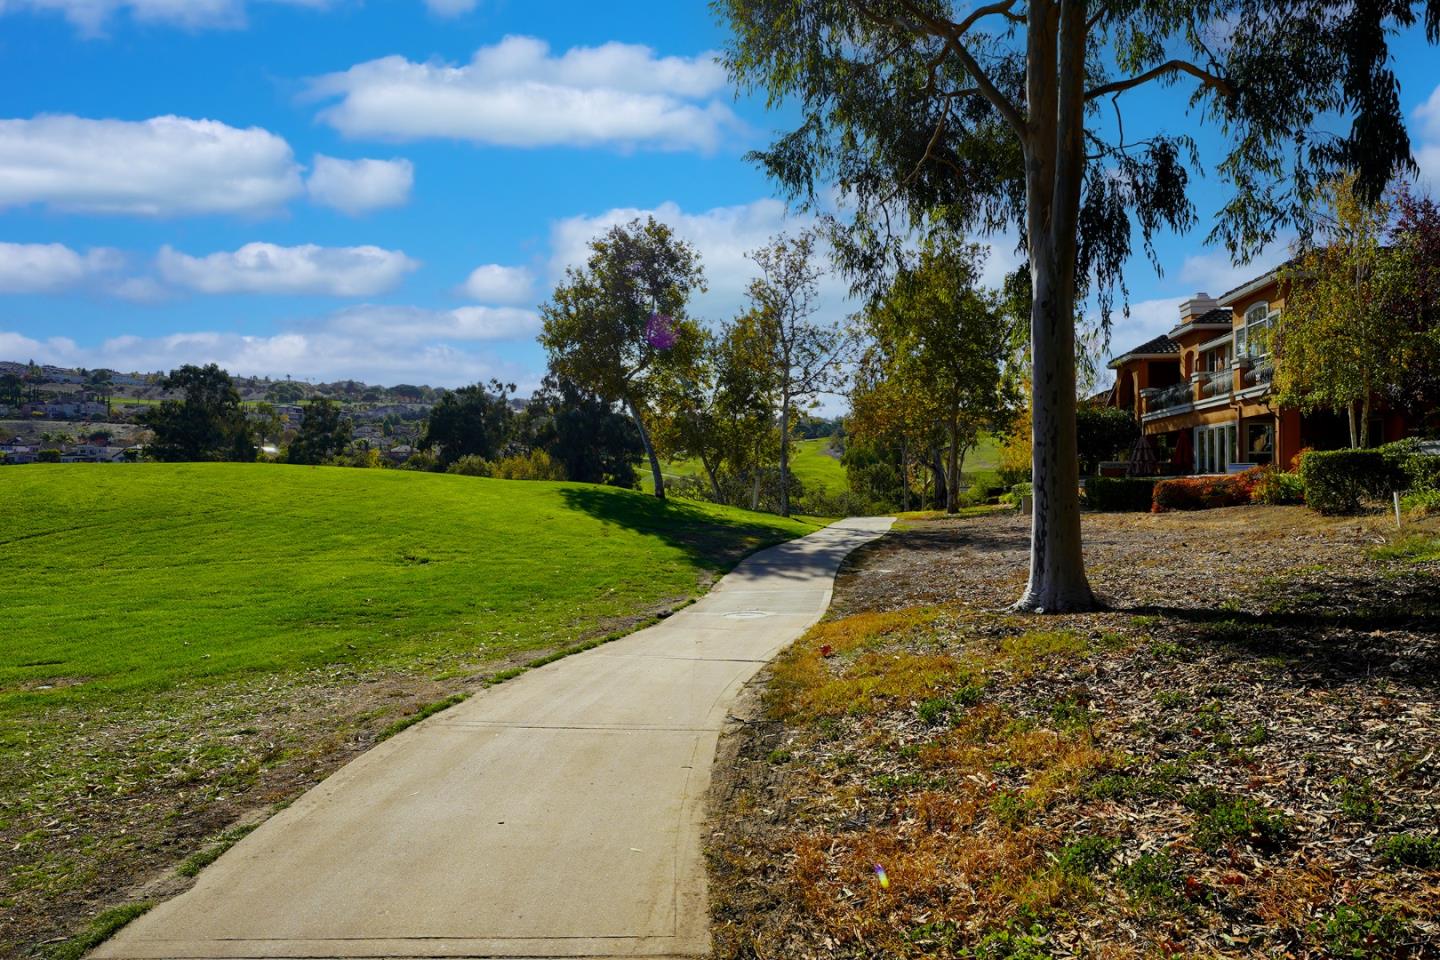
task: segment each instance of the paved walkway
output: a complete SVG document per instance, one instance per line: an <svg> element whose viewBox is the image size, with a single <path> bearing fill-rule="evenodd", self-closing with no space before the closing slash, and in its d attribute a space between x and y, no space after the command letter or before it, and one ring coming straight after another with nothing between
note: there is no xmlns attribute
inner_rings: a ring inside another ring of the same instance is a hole
<svg viewBox="0 0 1440 960"><path fill-rule="evenodd" d="M771 658L819 618L829 604L834 574L845 555L889 529L890 519L851 519L748 558L698 603L632 636L524 674L406 731L349 764L265 824L203 872L194 888L135 922L92 955L101 958L423 957L696 957L710 954L702 851L702 806L720 733L737 692Z"/></svg>

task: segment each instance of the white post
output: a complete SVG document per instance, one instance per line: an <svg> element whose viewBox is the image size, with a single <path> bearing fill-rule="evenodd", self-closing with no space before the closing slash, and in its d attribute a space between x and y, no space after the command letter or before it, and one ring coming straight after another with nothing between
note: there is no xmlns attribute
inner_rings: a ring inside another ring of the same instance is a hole
<svg viewBox="0 0 1440 960"><path fill-rule="evenodd" d="M1397 529L1401 528L1401 512L1400 493L1397 491L1392 491L1393 503Z"/></svg>

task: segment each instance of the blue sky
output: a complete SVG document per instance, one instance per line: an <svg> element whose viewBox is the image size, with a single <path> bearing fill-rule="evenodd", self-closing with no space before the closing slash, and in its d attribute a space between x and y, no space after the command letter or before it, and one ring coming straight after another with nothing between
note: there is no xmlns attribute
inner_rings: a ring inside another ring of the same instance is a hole
<svg viewBox="0 0 1440 960"><path fill-rule="evenodd" d="M0 0L0 358L128 369L166 369L183 362L218 361L238 373L454 386L495 375L532 387L543 370L535 310L565 265L583 256L585 240L613 221L653 210L701 248L712 284L696 312L717 321L739 308L748 271L743 254L792 222L764 177L741 158L784 121L753 100L736 99L712 57L725 38L704 2L524 2L491 0ZM1223 254L1202 248L1203 227L1192 236L1162 241L1163 281L1141 260L1129 274L1134 316L1115 325L1117 347L1170 327L1178 301L1201 289L1215 294L1269 265L1234 268ZM1402 96L1423 165L1440 179L1440 89L1418 36L1399 43ZM1134 94L1128 105L1136 125L1175 123L1175 89ZM1203 215L1219 203L1221 184L1205 180L1195 194ZM1011 262L1010 243L998 241L992 277ZM846 308L834 281L826 286L830 312Z"/></svg>

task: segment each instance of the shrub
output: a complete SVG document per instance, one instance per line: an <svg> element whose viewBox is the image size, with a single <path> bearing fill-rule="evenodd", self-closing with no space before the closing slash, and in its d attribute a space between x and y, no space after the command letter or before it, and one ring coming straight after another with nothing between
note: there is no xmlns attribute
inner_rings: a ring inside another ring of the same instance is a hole
<svg viewBox="0 0 1440 960"><path fill-rule="evenodd" d="M450 464L446 469L445 473L476 477L491 477L493 473L493 467L489 462L479 455L475 454L470 454L461 457Z"/></svg>
<svg viewBox="0 0 1440 960"><path fill-rule="evenodd" d="M37 462L48 463L59 463L61 460L61 451L58 449L43 449L37 452L36 457Z"/></svg>
<svg viewBox="0 0 1440 960"><path fill-rule="evenodd" d="M1252 502L1273 505L1297 504L1304 502L1304 485L1298 474L1284 472L1272 466L1259 467L1252 491Z"/></svg>
<svg viewBox="0 0 1440 960"><path fill-rule="evenodd" d="M1231 475L1176 478L1162 481L1155 485L1153 497L1152 510L1157 513L1173 510L1197 510L1244 505L1250 503L1262 468L1253 468L1242 473Z"/></svg>
<svg viewBox="0 0 1440 960"><path fill-rule="evenodd" d="M1366 905L1356 906L1340 904L1325 922L1320 932L1330 956L1348 958L1352 960L1380 960L1404 955L1402 945L1407 933L1405 922L1391 912Z"/></svg>
<svg viewBox="0 0 1440 960"><path fill-rule="evenodd" d="M1404 473L1396 459L1379 450L1342 450L1325 452L1313 451L1301 458L1300 469L1307 505L1323 514L1340 514L1357 512L1363 500L1383 498L1404 485Z"/></svg>
<svg viewBox="0 0 1440 960"><path fill-rule="evenodd" d="M1384 844L1384 853L1386 858L1393 863L1411 866L1426 870L1440 869L1440 834L1429 835L1415 834L1400 834L1388 838Z"/></svg>
<svg viewBox="0 0 1440 960"><path fill-rule="evenodd" d="M1411 438L1381 446L1379 450L1401 482L1398 489L1414 491L1431 491L1440 489L1440 455L1422 453L1418 440Z"/></svg>
<svg viewBox="0 0 1440 960"><path fill-rule="evenodd" d="M423 450L417 450L401 465L402 469L422 471L435 471L439 469L439 460L431 451Z"/></svg>
<svg viewBox="0 0 1440 960"><path fill-rule="evenodd" d="M551 458L548 453L540 449L534 449L525 455L515 455L503 458L494 464L492 476L498 479L552 481L561 481L565 479L564 467Z"/></svg>
<svg viewBox="0 0 1440 960"><path fill-rule="evenodd" d="M1000 502L1007 505L1018 506L1023 497L1033 497L1033 484L1028 482L1014 484L1006 493L1000 495Z"/></svg>
<svg viewBox="0 0 1440 960"><path fill-rule="evenodd" d="M1421 518L1440 514L1440 490L1432 489L1427 489L1405 495L1401 501L1402 509L1415 518Z"/></svg>
<svg viewBox="0 0 1440 960"><path fill-rule="evenodd" d="M1149 478L1122 478L1090 477L1085 480L1085 505L1092 510L1108 512L1145 512L1150 510L1155 491L1160 482Z"/></svg>

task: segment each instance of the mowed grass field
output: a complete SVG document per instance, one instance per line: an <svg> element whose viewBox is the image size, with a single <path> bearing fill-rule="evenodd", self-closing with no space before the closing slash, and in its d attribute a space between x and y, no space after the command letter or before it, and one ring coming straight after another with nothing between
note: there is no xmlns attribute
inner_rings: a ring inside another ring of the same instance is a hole
<svg viewBox="0 0 1440 960"><path fill-rule="evenodd" d="M497 672L549 651L620 631L691 598L713 577L755 548L810 532L814 525L707 504L657 501L640 493L578 484L503 481L412 472L238 464L34 465L0 470L0 791L0 956L68 932L82 918L125 898L129 886L195 852L243 812L289 798L427 704L473 688Z"/></svg>
<svg viewBox="0 0 1440 960"><path fill-rule="evenodd" d="M845 470L837 454L832 454L829 437L796 441L791 447L791 467L794 475L802 481L806 490L819 489L835 494L843 493L849 488ZM696 477L708 483L703 466L698 459L681 459L662 463L662 471L666 477ZM641 476L644 489L649 490L654 486L650 478L648 465L642 464L637 471Z"/></svg>

